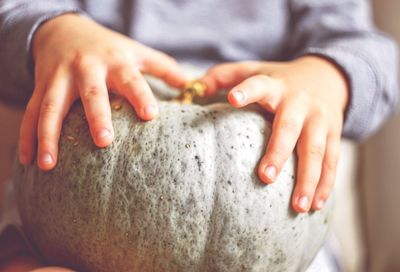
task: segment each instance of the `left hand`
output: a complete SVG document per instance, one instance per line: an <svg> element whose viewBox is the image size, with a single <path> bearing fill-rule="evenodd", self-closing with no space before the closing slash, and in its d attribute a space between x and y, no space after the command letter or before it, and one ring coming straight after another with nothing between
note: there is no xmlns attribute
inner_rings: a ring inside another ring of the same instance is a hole
<svg viewBox="0 0 400 272"><path fill-rule="evenodd" d="M311 208L315 210L321 209L328 198L334 183L339 155L340 141L345 109L348 101L349 89L345 76L334 64L323 58L315 56L306 56L289 62L245 62L221 64L211 68L201 80L207 87L206 95L214 95L218 89L229 89L228 96L229 103L238 108L243 107L251 103L257 103L268 111L275 114L271 136L265 154L260 162L258 169L259 178L266 183L273 183L296 146L298 161L296 185L292 197L292 206L296 212L308 212Z"/></svg>

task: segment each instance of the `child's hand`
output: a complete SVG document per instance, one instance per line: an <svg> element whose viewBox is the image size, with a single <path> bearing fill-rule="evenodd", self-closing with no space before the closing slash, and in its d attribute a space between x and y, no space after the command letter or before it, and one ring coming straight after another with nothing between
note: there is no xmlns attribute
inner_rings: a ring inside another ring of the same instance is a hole
<svg viewBox="0 0 400 272"><path fill-rule="evenodd" d="M291 62L283 63L261 62L254 62L232 63L219 65L209 70L202 80L207 85L207 94L212 95L219 89L231 89L228 94L228 100L235 107L242 107L252 103L258 103L267 110L275 114L272 133L266 152L259 165L258 174L261 180L267 183L272 183L275 179L297 144L298 165L296 185L292 197L292 205L297 212L307 212L311 207L317 210L322 208L329 195L335 180L336 169L338 161L340 140L344 114L348 99L348 87L344 76L335 65L324 59L314 56L306 56Z"/></svg>
<svg viewBox="0 0 400 272"><path fill-rule="evenodd" d="M107 29L86 18L73 14L69 14L52 19L39 28L34 37L32 50L35 62L35 88L26 110L21 127L19 147L20 153L20 163L27 164L31 162L34 152L36 138L38 142L38 166L45 171L51 169L56 165L58 149L58 143L63 119L76 99L81 98L94 142L98 147L105 147L112 142L114 135L111 119L111 113L108 95L108 89L125 96L133 106L139 117L145 120L150 120L158 115L157 103L149 87L141 73L147 73L162 79L172 86L180 87L185 83L185 79L176 62L171 58L160 52L144 46L122 35Z"/></svg>

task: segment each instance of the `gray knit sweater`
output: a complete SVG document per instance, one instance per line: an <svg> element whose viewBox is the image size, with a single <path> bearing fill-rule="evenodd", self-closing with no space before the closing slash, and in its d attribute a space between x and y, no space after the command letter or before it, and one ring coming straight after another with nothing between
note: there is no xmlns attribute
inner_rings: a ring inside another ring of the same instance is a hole
<svg viewBox="0 0 400 272"><path fill-rule="evenodd" d="M357 139L364 138L374 132L394 110L397 100L397 49L395 44L383 34L376 30L372 22L368 1L364 0L200 0L193 1L173 0L139 0L133 1L109 0L0 0L0 97L6 101L24 103L29 99L34 85L30 60L30 44L35 30L48 19L67 12L83 12L98 22L151 47L164 51L183 63L195 64L205 68L219 62L249 60L263 60L286 61L305 54L317 54L329 59L338 65L347 75L351 89L351 97L345 119L344 136Z"/></svg>

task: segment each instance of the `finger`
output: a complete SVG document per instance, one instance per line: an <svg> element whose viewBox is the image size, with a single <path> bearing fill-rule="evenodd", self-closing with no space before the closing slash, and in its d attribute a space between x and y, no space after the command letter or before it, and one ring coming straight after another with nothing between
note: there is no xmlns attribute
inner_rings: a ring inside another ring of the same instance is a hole
<svg viewBox="0 0 400 272"><path fill-rule="evenodd" d="M327 131L325 124L321 118L317 117L306 120L305 125L300 136L297 149L298 157L297 179L292 198L293 208L298 212L306 212L308 211L321 175L322 162L324 157L327 137Z"/></svg>
<svg viewBox="0 0 400 272"><path fill-rule="evenodd" d="M140 69L141 72L152 75L163 80L170 85L177 88L181 88L186 84L187 79L184 73L178 64L174 59L167 55L156 50L148 48L146 50L146 55Z"/></svg>
<svg viewBox="0 0 400 272"><path fill-rule="evenodd" d="M158 116L158 105L149 85L142 75L139 70L132 68L123 68L115 73L113 76L113 84L120 93L125 96L134 108L139 117L144 120L150 120Z"/></svg>
<svg viewBox="0 0 400 272"><path fill-rule="evenodd" d="M261 180L266 183L271 183L275 181L285 163L291 155L294 149L302 129L305 117L306 117L306 108L301 104L299 100L292 99L287 101L279 107L274 119L271 137L269 140L266 152L259 165L258 174Z"/></svg>
<svg viewBox="0 0 400 272"><path fill-rule="evenodd" d="M43 170L49 170L55 167L58 155L58 143L63 120L67 113L73 102L73 98L70 89L70 82L66 75L59 75L50 83L41 103L40 112L38 123L38 154L37 158L38 166Z"/></svg>
<svg viewBox="0 0 400 272"><path fill-rule="evenodd" d="M340 129L338 133L332 133L328 136L326 148L326 151L323 162L322 169L321 177L317 187L312 205L313 209L318 210L322 209L329 196L334 184L336 177L336 171L339 158L340 144Z"/></svg>
<svg viewBox="0 0 400 272"><path fill-rule="evenodd" d="M247 105L251 103L258 103L269 111L274 113L275 111L280 100L281 100L282 94L285 88L283 83L280 81L264 75L257 75L249 78L234 87L228 94L228 101L235 107L242 107Z"/></svg>
<svg viewBox="0 0 400 272"><path fill-rule="evenodd" d="M103 65L94 60L86 59L78 64L76 71L77 84L91 133L94 143L99 147L106 147L113 141L114 134L111 117L111 111L106 82L106 72Z"/></svg>
<svg viewBox="0 0 400 272"><path fill-rule="evenodd" d="M30 164L32 160L35 152L36 144L37 130L38 120L40 109L40 104L42 99L43 93L40 87L36 87L29 102L28 103L21 123L19 137L19 157L20 163L25 165Z"/></svg>
<svg viewBox="0 0 400 272"><path fill-rule="evenodd" d="M217 90L224 89L228 89L232 88L244 80L259 73L260 69L260 64L257 62L253 62L247 61L249 62L228 63L217 65L208 70L206 74L200 80L206 85L207 95L213 95Z"/></svg>

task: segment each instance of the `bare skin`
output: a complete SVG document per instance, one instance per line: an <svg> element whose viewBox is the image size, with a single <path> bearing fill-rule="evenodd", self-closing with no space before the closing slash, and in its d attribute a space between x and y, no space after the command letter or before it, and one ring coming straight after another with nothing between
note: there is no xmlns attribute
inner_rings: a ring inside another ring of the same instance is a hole
<svg viewBox="0 0 400 272"><path fill-rule="evenodd" d="M66 268L51 266L44 266L39 262L32 257L30 256L15 256L14 258L10 260L6 263L1 265L0 268L0 272L73 272L75 271L67 268Z"/></svg>
<svg viewBox="0 0 400 272"><path fill-rule="evenodd" d="M95 144L100 147L108 146L113 141L114 133L111 121L111 113L108 95L108 89L127 98L134 108L139 117L145 120L150 120L159 115L156 100L141 73L144 73L158 77L175 87L182 87L185 82L185 78L174 59L160 52L144 46L122 35L107 29L88 19L74 14L68 14L56 18L47 22L38 29L34 37L32 50L35 62L35 88L32 96L27 106L20 130L19 155L21 164L28 164L32 162L36 140L38 144L37 161L39 167L43 170L49 170L55 167L57 161L58 145L62 122L74 101L79 98L82 100L92 136Z"/></svg>
<svg viewBox="0 0 400 272"><path fill-rule="evenodd" d="M78 99L82 100L94 143L100 147L108 146L112 142L114 135L111 119L108 89L126 97L142 120L151 120L158 115L157 103L149 87L143 78L142 73L151 74L164 80L172 86L180 88L187 82L175 61L162 53L142 45L122 35L107 29L90 20L76 15L70 14L55 18L42 25L36 33L33 42L33 54L35 61L35 89L26 109L20 132L20 163L25 164L31 163L37 142L37 158L38 166L45 171L55 167L57 161L58 143L63 119L68 112L73 102ZM311 208L317 210L322 208L334 184L339 153L339 147L345 109L348 102L348 87L345 77L335 65L324 59L316 56L306 56L290 62L245 62L221 64L211 68L201 80L207 85L207 95L213 95L220 89L230 89L227 100L235 107L242 107L252 103L258 103L267 110L275 114L272 136L258 169L258 175L263 182L270 183L275 181L288 157L296 149L299 159L297 180L292 199L293 209L298 212L308 212Z"/></svg>
<svg viewBox="0 0 400 272"><path fill-rule="evenodd" d="M339 148L345 108L348 102L348 88L346 79L337 67L325 59L315 56L306 56L296 60L284 63L262 62L252 62L230 63L218 65L209 70L202 80L206 85L208 95L212 95L220 89L230 89L227 99L232 106L239 108L252 103L257 103L268 111L275 114L271 138L259 166L258 171L259 178L266 183L274 183L284 164L296 147L298 158L297 177L296 184L292 197L292 206L296 212L307 212L311 209L320 210L329 196L334 183L339 155Z"/></svg>

